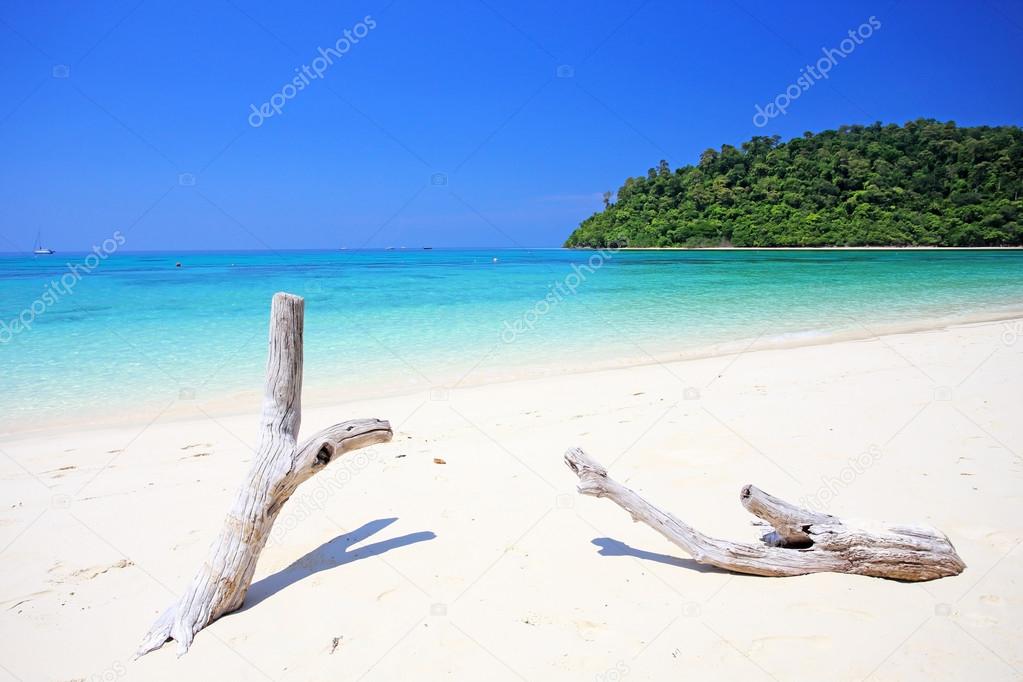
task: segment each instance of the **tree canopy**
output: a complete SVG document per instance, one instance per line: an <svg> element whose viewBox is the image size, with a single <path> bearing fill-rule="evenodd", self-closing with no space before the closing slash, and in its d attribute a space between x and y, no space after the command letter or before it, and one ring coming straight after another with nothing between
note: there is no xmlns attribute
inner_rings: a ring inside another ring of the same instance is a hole
<svg viewBox="0 0 1023 682"><path fill-rule="evenodd" d="M793 246L998 246L1023 244L1023 131L1017 126L956 127L955 123L921 119L903 125L851 125L782 142L778 136L757 136L737 148L728 144L702 152L697 164L671 170L665 160L642 176L626 179L613 201L605 201L605 209L584 220L565 242L567 247L689 247L712 246L778 247Z"/></svg>

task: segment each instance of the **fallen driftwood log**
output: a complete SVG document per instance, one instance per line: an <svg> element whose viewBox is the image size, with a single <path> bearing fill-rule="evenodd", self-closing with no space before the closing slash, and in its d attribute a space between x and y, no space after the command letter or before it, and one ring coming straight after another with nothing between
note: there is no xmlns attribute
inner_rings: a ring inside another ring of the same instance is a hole
<svg viewBox="0 0 1023 682"><path fill-rule="evenodd" d="M217 540L212 544L207 558L182 596L157 619L137 650L136 658L158 648L171 639L177 640L178 656L187 651L196 633L218 618L241 607L252 579L258 559L280 510L301 483L325 468L332 460L351 450L391 440L392 431L388 421L365 419L342 422L322 430L301 444L297 442L301 418L304 301L301 297L277 292L272 301L267 368L258 444L252 466L238 493Z"/></svg>
<svg viewBox="0 0 1023 682"><path fill-rule="evenodd" d="M747 510L775 529L762 537L763 544L736 543L709 537L649 503L632 490L608 477L607 470L577 447L566 452L564 461L579 477L578 490L581 494L608 498L630 513L634 520L645 523L682 549L697 562L736 572L765 576L792 576L820 572L838 572L909 581L923 581L960 574L966 566L946 536L936 529L921 525L847 524L836 517L803 509L768 494L751 485L743 486L739 499Z"/></svg>

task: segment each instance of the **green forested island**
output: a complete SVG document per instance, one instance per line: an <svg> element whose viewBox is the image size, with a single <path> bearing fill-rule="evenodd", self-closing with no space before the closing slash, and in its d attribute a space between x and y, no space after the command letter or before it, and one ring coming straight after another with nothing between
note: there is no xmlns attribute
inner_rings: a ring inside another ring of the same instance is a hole
<svg viewBox="0 0 1023 682"><path fill-rule="evenodd" d="M604 193L605 209L584 220L566 241L566 247L640 247L943 246L1003 246L1023 244L1023 129L1015 126L962 127L932 120L918 120L902 125L847 126L782 142L778 136L754 137L737 148L727 144L701 153L698 164L671 170L664 160L644 176L626 179L616 196Z"/></svg>

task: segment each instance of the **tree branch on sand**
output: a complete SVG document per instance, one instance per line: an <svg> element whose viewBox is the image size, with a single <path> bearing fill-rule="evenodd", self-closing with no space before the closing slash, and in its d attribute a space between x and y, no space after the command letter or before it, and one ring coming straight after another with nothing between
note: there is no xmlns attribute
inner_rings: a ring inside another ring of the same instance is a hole
<svg viewBox="0 0 1023 682"><path fill-rule="evenodd" d="M392 440L392 429L387 421L372 419L347 421L325 428L300 444L297 440L301 419L304 300L288 293L276 293L272 301L266 379L256 456L207 558L181 597L158 618L139 646L136 657L149 653L173 638L177 643L178 656L186 653L196 633L220 617L241 607L252 579L258 559L280 510L301 483L324 469L330 462L349 451Z"/></svg>
<svg viewBox="0 0 1023 682"><path fill-rule="evenodd" d="M847 573L907 581L923 581L960 574L966 567L946 535L929 526L877 523L849 524L833 516L806 510L774 497L751 485L743 486L739 499L747 510L775 529L761 538L763 544L738 543L709 537L648 502L632 490L610 478L606 469L577 447L566 451L565 462L579 477L578 490L581 494L608 498L630 513L634 521L645 523L686 552L697 562L740 573L768 576L792 576L821 572Z"/></svg>

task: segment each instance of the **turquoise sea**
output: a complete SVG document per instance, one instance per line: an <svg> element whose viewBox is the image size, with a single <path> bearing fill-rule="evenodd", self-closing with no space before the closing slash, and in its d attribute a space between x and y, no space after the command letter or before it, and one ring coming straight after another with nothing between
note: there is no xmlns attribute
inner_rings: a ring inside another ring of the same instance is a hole
<svg viewBox="0 0 1023 682"><path fill-rule="evenodd" d="M176 402L229 399L236 410L257 409L266 349L266 328L271 294L282 289L306 297L305 362L307 396L358 397L375 393L416 391L485 381L742 348L750 342L799 342L834 333L868 335L883 328L939 318L1006 313L1023 309L1023 251L636 251L600 252L553 249L436 250L176 253L115 253L102 260L65 252L50 256L0 255L0 367L3 401L0 432L164 408ZM61 292L53 286L62 279L74 285ZM80 277L65 277L72 265Z"/></svg>

